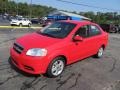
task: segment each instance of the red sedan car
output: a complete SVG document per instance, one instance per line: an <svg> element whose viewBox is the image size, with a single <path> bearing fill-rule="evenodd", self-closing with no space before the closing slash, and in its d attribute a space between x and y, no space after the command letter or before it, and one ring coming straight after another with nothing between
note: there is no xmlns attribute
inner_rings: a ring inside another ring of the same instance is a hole
<svg viewBox="0 0 120 90"><path fill-rule="evenodd" d="M35 74L42 74L46 73L49 77L55 77L59 75L63 72L65 66L72 63L83 59L87 57L95 55L96 57L100 58L103 54L104 49L105 49L108 42L108 34L101 29L98 25L89 21L76 21L68 20L66 21L61 21L52 23L54 24L49 25L41 30L37 32L23 36L23 37L17 39L10 50L10 55L12 63L21 70L22 70L28 73Z"/></svg>

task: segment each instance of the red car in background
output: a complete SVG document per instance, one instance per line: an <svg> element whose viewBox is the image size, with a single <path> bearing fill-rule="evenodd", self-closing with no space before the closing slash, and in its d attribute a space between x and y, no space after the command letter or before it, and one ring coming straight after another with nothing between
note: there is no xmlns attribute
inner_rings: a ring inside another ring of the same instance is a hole
<svg viewBox="0 0 120 90"><path fill-rule="evenodd" d="M98 25L89 21L76 21L69 20L65 21L61 21L52 23L54 24L49 25L41 30L37 32L30 34L24 36L17 39L10 50L10 55L11 59L10 59L15 66L19 68L19 69L32 74L42 74L46 73L49 77L55 77L60 75L63 71L65 66L67 65L83 59L90 56L94 56L93 55L99 58L102 57L104 49L106 48L108 41L108 34L101 29Z"/></svg>

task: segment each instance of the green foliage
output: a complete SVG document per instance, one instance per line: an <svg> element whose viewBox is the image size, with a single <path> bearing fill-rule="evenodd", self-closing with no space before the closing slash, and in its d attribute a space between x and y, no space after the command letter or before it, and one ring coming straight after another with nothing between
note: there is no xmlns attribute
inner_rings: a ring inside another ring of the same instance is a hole
<svg viewBox="0 0 120 90"><path fill-rule="evenodd" d="M16 14L25 16L30 17L28 16L35 17L40 17L45 16L50 12L57 9L54 8L45 6L37 5L33 5L35 4L30 5L26 3L17 3L13 1L7 0L0 0L0 13L4 13L2 14L7 13L13 15L18 15Z"/></svg>
<svg viewBox="0 0 120 90"><path fill-rule="evenodd" d="M45 6L37 5L34 4L30 5L26 3L17 3L12 0L0 0L0 13L7 13L13 15L18 15L16 14L28 17L42 17L48 15L48 13L52 12L53 11L57 9L54 8ZM117 24L119 23L120 25L120 15L116 12L108 12L104 13L98 12L94 13L96 12L80 12L79 14L87 17L92 19L94 22L101 23L113 23ZM72 13L78 14L77 12L73 11Z"/></svg>
<svg viewBox="0 0 120 90"><path fill-rule="evenodd" d="M110 24L111 23L116 24L120 24L120 15L116 12L109 12L103 13L99 12L93 13L95 12L80 12L79 14L87 17L92 19L93 21L101 24L102 22L102 24L106 23Z"/></svg>

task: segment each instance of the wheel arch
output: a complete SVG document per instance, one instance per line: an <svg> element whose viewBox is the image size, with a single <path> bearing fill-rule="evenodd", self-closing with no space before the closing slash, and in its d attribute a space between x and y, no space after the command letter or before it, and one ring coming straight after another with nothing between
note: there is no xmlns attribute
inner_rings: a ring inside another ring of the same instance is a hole
<svg viewBox="0 0 120 90"><path fill-rule="evenodd" d="M67 57L64 55L59 55L54 58L60 57L64 58L65 64L66 66L67 62Z"/></svg>
<svg viewBox="0 0 120 90"><path fill-rule="evenodd" d="M50 69L49 68L51 65L53 60L54 60L59 57L62 57L64 59L65 65L66 67L67 62L67 58L63 55L58 55L56 56L49 59L51 59L48 66L47 67L45 72L47 72L44 74L50 77L53 77L48 75L51 75L49 73Z"/></svg>
<svg viewBox="0 0 120 90"><path fill-rule="evenodd" d="M104 50L106 48L105 44L102 44L101 47L103 47Z"/></svg>

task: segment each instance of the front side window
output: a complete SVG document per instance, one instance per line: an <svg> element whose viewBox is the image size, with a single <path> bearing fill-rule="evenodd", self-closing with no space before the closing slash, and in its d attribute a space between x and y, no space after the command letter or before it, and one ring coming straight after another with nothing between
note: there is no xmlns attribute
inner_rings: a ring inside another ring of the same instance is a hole
<svg viewBox="0 0 120 90"><path fill-rule="evenodd" d="M54 22L53 24L49 25L41 30L42 31L39 31L40 34L52 37L59 38L64 38L65 37L75 28L76 24L65 22Z"/></svg>
<svg viewBox="0 0 120 90"><path fill-rule="evenodd" d="M21 21L22 19L23 18L18 18L18 21Z"/></svg>
<svg viewBox="0 0 120 90"><path fill-rule="evenodd" d="M83 26L79 28L75 34L76 35L78 35L84 38L87 37L88 37L88 33L89 27L88 25L84 26Z"/></svg>
<svg viewBox="0 0 120 90"><path fill-rule="evenodd" d="M23 19L25 21L28 19Z"/></svg>

